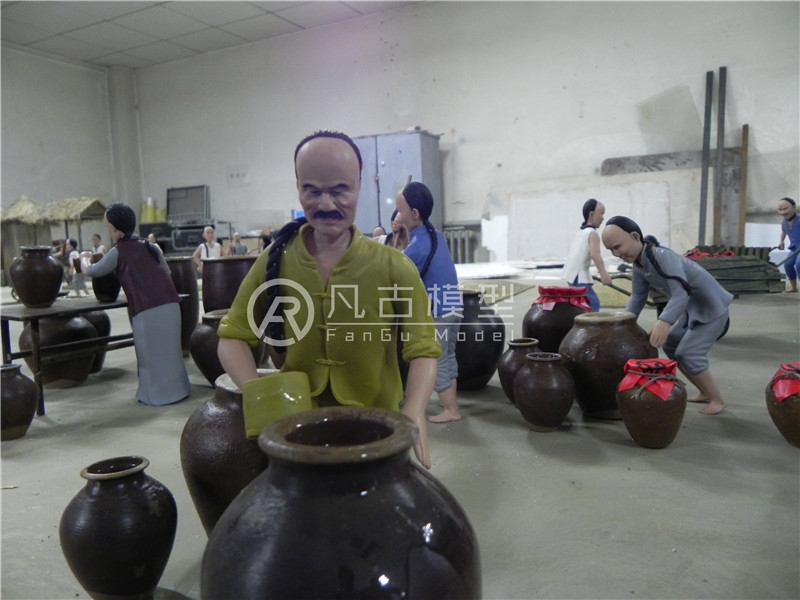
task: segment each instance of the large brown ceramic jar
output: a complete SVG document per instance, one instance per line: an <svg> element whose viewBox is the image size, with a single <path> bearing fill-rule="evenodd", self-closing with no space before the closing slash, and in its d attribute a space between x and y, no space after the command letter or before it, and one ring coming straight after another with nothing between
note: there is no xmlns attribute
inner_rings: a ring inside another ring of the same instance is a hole
<svg viewBox="0 0 800 600"><path fill-rule="evenodd" d="M64 275L64 269L61 263L51 255L51 246L21 246L21 255L13 259L9 268L9 275L20 300L27 308L45 308L51 306L55 301L60 291Z"/></svg>
<svg viewBox="0 0 800 600"><path fill-rule="evenodd" d="M509 400L514 404L514 379L517 373L527 362L527 354L540 351L537 340L533 338L516 338L508 342L508 347L499 358L497 365L498 376L503 390Z"/></svg>
<svg viewBox="0 0 800 600"><path fill-rule="evenodd" d="M99 310L81 314L83 318L90 322L95 329L98 337L105 337L110 335L111 329L111 322L105 310ZM102 348L94 356L89 373L96 373L102 370L106 353ZM101 342L100 348L107 346L107 342Z"/></svg>
<svg viewBox="0 0 800 600"><path fill-rule="evenodd" d="M476 390L483 389L491 379L496 370L498 360L503 352L505 341L505 326L503 320L483 301L481 292L472 290L463 290L462 294L463 300L463 316L456 345L456 358L458 367L457 390Z"/></svg>
<svg viewBox="0 0 800 600"><path fill-rule="evenodd" d="M194 262L190 256L167 257L166 261L171 273L171 277L176 289L179 294L188 294L188 297L181 299L180 307L181 313L181 344L184 356L190 356L190 341L192 333L199 322L199 291L197 281L197 274Z"/></svg>
<svg viewBox="0 0 800 600"><path fill-rule="evenodd" d="M38 388L32 380L21 373L21 364L5 364L0 367L0 423L1 435L0 440L5 441L21 438L25 435L34 418L38 404Z"/></svg>
<svg viewBox="0 0 800 600"><path fill-rule="evenodd" d="M330 407L297 413L273 422L259 435L259 445L269 455L270 466L239 494L219 520L208 541L202 563L201 598L405 598L468 599L481 597L480 561L476 535L459 503L436 478L410 460L409 451L413 444L414 424L399 412L359 407Z"/></svg>
<svg viewBox="0 0 800 600"><path fill-rule="evenodd" d="M200 322L195 328L190 337L190 353L196 365L211 385L214 386L216 379L226 371L218 359L217 350L219 339L217 331L220 322L230 309L226 308L205 313L202 317Z"/></svg>
<svg viewBox="0 0 800 600"><path fill-rule="evenodd" d="M514 380L514 394L517 408L533 431L548 432L558 429L568 415L573 402L575 385L572 376L563 363L562 357L556 353L534 352L526 356L526 364L518 372Z"/></svg>
<svg viewBox="0 0 800 600"><path fill-rule="evenodd" d="M766 388L765 392L767 409L773 422L781 434L790 444L800 447L800 362L788 362L782 364L773 376Z"/></svg>
<svg viewBox="0 0 800 600"><path fill-rule="evenodd" d="M680 429L687 403L687 392L684 384L675 377L676 369L676 361L663 359L630 359L624 366L625 375L618 387L616 397L620 413L626 428L634 442L646 448L661 449L672 443Z"/></svg>
<svg viewBox="0 0 800 600"><path fill-rule="evenodd" d="M561 342L572 327L576 316L591 312L591 307L588 300L585 287L565 287L539 286L539 294L523 318L522 329L523 336L538 339L540 349L545 352L557 353Z"/></svg>
<svg viewBox="0 0 800 600"><path fill-rule="evenodd" d="M190 353L195 364L213 387L217 379L225 370L218 358L217 350L219 339L217 332L220 322L230 309L226 308L212 311L203 315L200 322L195 328L190 337ZM267 362L266 347L262 342L251 350L257 366L262 366Z"/></svg>
<svg viewBox="0 0 800 600"><path fill-rule="evenodd" d="M42 381L45 388L67 388L79 385L86 381L90 372L95 359L95 354L79 354L71 355L67 353L61 356L62 360L47 363L42 365ZM39 324L40 347L92 339L97 337L97 332L92 324L81 316L70 317L51 317L40 319ZM30 324L26 324L21 333L18 342L20 350L32 350L32 333ZM34 368L31 356L24 358L32 372Z"/></svg>
<svg viewBox="0 0 800 600"><path fill-rule="evenodd" d="M202 277L202 294L203 308L206 313L221 309L230 308L241 283L257 258L255 255L247 255L205 259L201 262L203 266Z"/></svg>
<svg viewBox="0 0 800 600"><path fill-rule="evenodd" d="M564 357L566 366L572 374L576 385L576 399L586 417L602 419L621 419L616 400L617 387L624 376L624 366L630 358L657 358L659 351L650 345L647 333L637 324L635 314L624 311L602 311L586 313L576 316L572 327L559 346L559 353Z"/></svg>
<svg viewBox="0 0 800 600"><path fill-rule="evenodd" d="M113 272L106 275L92 278L92 289L97 301L102 303L115 302L119 295L121 288L121 284L116 274ZM104 255L99 253L92 254L92 262L95 263L101 261Z"/></svg>
<svg viewBox="0 0 800 600"><path fill-rule="evenodd" d="M143 472L150 462L145 458L137 456L124 456L100 461L82 469L81 476L88 482L67 506L62 515L59 528L61 548L74 575L88 594L97 600L151 598L166 565L173 545L177 523L177 507L171 492L162 484Z"/></svg>
<svg viewBox="0 0 800 600"><path fill-rule="evenodd" d="M259 448L256 440L248 440L245 433L241 392L226 373L217 378L215 395L211 399L196 409L184 426L180 442L181 465L190 494L206 533L210 534L223 512L238 494L245 487L268 466L268 458ZM278 371L261 369L258 374L263 376Z"/></svg>

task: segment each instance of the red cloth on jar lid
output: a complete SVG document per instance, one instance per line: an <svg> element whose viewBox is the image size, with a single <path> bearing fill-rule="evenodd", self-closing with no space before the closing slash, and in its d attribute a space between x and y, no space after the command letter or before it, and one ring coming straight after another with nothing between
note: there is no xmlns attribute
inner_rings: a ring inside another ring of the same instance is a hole
<svg viewBox="0 0 800 600"><path fill-rule="evenodd" d="M771 384L772 390L778 402L781 402L789 397L800 393L800 362L789 362L780 364L781 366L772 377Z"/></svg>
<svg viewBox="0 0 800 600"><path fill-rule="evenodd" d="M587 288L585 286L569 287L538 286L539 296L534 300L533 304L540 304L544 310L552 311L557 304L565 302L591 313L591 306L588 298L586 295Z"/></svg>
<svg viewBox="0 0 800 600"><path fill-rule="evenodd" d="M674 386L676 368L678 364L674 360L654 358L655 359L629 359L624 366L625 375L618 387L618 391L626 391L638 386L642 386L662 400L667 400Z"/></svg>

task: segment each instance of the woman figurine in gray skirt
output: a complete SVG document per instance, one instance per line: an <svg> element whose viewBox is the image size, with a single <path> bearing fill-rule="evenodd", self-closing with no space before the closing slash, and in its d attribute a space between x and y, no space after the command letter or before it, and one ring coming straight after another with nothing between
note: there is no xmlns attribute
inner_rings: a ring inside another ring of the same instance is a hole
<svg viewBox="0 0 800 600"><path fill-rule="evenodd" d="M91 253L83 253L84 273L95 278L116 272L127 299L137 361L139 383L136 397L139 402L150 405L163 405L177 402L189 396L191 389L182 354L180 331L181 324L180 299L171 278L169 268L162 254L151 244L135 235L136 219L134 211L127 204L115 203L107 208L104 220L114 245L97 264L89 264Z"/></svg>

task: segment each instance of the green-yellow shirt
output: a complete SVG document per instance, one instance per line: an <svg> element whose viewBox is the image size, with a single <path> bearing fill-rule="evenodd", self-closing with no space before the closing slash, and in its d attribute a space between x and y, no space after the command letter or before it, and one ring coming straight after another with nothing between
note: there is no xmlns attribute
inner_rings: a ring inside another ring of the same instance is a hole
<svg viewBox="0 0 800 600"><path fill-rule="evenodd" d="M414 264L399 251L367 239L354 229L351 245L331 271L326 287L314 261L302 240L311 227L306 223L286 245L279 269L279 277L295 283L282 285L278 294L294 299L284 303L284 338L293 342L286 346L286 360L282 371L303 371L308 375L313 396L320 396L328 386L335 399L342 405L361 405L397 410L403 394L397 356L397 335L401 339L403 360L408 361L421 357L437 358L441 352L430 313L428 296ZM260 255L243 281L231 308L219 325L218 336L225 338L241 339L254 347L260 337L248 321L248 305L252 296L262 286L261 300L265 295L266 264L268 255L267 250ZM263 313L251 319L256 327L262 326ZM307 332L301 333L310 324Z"/></svg>

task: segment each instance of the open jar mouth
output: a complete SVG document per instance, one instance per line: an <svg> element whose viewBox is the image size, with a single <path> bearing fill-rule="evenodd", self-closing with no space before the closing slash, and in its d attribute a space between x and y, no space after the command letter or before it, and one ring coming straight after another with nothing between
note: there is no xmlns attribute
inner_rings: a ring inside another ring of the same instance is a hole
<svg viewBox="0 0 800 600"><path fill-rule="evenodd" d="M416 427L411 420L400 413L381 409L351 406L321 408L297 413L277 420L263 429L258 438L259 447L269 456L292 462L318 464L356 463L382 459L406 451L411 448L417 435Z"/></svg>
<svg viewBox="0 0 800 600"><path fill-rule="evenodd" d="M530 360L541 362L557 362L562 359L562 355L558 353L546 352L535 352L526 354L526 358Z"/></svg>
<svg viewBox="0 0 800 600"><path fill-rule="evenodd" d="M593 312L577 315L574 319L575 323L588 324L600 324L617 323L632 320L636 321L636 315L628 311L616 310L614 311L607 311Z"/></svg>
<svg viewBox="0 0 800 600"><path fill-rule="evenodd" d="M122 456L103 460L92 464L81 471L81 477L88 480L105 480L116 479L132 475L146 469L150 463L147 458L140 456Z"/></svg>
<svg viewBox="0 0 800 600"><path fill-rule="evenodd" d="M539 344L539 339L528 337L522 337L520 338L515 338L507 342L509 346L514 347L527 347Z"/></svg>

